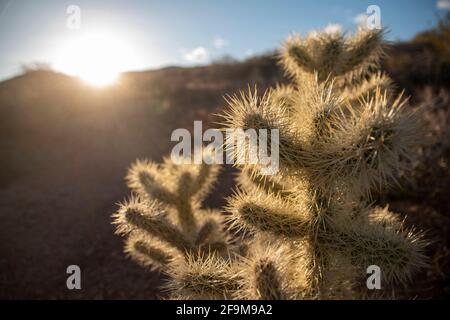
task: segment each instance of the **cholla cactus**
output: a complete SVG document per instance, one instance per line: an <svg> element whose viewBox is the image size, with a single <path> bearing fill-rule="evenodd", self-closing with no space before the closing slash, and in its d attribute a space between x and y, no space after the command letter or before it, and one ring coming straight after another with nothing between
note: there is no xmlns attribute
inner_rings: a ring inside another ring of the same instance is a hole
<svg viewBox="0 0 450 320"><path fill-rule="evenodd" d="M223 269L227 259L231 257L231 248L230 239L224 229L223 217L219 211L201 209L201 202L218 175L219 170L217 166L204 164L199 166L186 164L178 165L171 163L170 158L165 158L163 165L158 165L150 161L138 161L131 166L127 178L128 185L134 192L130 199L121 204L119 210L114 215L118 233L128 235L125 247L125 251L133 258L143 265L152 269L158 269L173 275L174 282L169 284L170 288L177 284L177 295L184 294L183 286L196 288L201 287L202 279L191 279L190 273L202 273L201 269L195 269L200 262L205 265L210 263L210 268L215 269L215 263L219 263ZM208 271L205 267L203 272L208 281L213 279L208 275ZM208 298L214 297L207 292L197 297ZM195 287L191 281L197 281ZM215 285L219 286L216 280Z"/></svg>
<svg viewBox="0 0 450 320"><path fill-rule="evenodd" d="M385 208L370 207L371 196L396 181L399 172L404 170L416 138L417 128L415 114L406 108L406 99L394 95L389 77L376 70L383 51L382 32L362 30L354 36L345 37L339 33L311 35L304 39L295 35L287 40L280 54L280 62L293 80L292 84L273 88L260 97L254 92L242 93L227 100L230 106L224 115L226 128L257 129L279 129L280 170L276 175L263 176L258 165L239 165L238 189L229 200L226 210L228 223L223 223L221 214L200 209L200 201L218 174L215 166L174 165L167 158L162 168L150 162L137 162L131 169L128 178L129 185L138 195L124 204L116 215L119 233L130 233L125 250L145 265L160 269L169 275L168 286L174 298L303 299L326 298L355 298L368 296L359 284L366 275L367 266L374 265L380 266L383 283L406 282L417 269L425 266L424 241L421 234L407 229L394 213ZM226 235L230 230L234 230L233 237Z"/></svg>

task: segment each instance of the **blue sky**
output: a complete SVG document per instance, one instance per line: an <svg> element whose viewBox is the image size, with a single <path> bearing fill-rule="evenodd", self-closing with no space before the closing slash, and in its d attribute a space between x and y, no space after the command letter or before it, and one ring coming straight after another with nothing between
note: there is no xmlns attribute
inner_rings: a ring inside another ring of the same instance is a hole
<svg viewBox="0 0 450 320"><path fill-rule="evenodd" d="M154 68L169 65L182 65L203 64L226 54L242 59L249 55L261 53L275 48L290 32L306 33L314 29L321 29L330 24L340 24L344 30L354 30L356 16L365 12L368 5L374 4L380 7L382 24L390 29L389 38L393 40L404 40L410 38L417 32L434 26L440 17L450 10L450 0L368 0L328 0L300 1L280 0L276 1L260 0L123 0L73 0L69 1L47 0L32 1L22 0L0 0L0 80L13 76L21 72L21 65L36 62L43 62L53 65L62 45L81 33L88 34L93 30L107 30L117 41L126 44L133 52L123 67L136 70ZM70 30L65 26L68 16L66 12L68 5L77 5L81 11L81 30Z"/></svg>

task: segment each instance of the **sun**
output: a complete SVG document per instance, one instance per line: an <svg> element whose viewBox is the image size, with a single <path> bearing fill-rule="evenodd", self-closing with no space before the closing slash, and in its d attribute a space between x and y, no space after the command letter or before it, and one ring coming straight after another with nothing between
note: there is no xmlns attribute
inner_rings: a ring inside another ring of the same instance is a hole
<svg viewBox="0 0 450 320"><path fill-rule="evenodd" d="M127 44L122 40L106 32L93 32L72 38L63 45L57 56L54 69L61 72L78 77L88 84L99 87L110 85L116 81L122 71L126 71L129 64L132 59L132 52Z"/></svg>

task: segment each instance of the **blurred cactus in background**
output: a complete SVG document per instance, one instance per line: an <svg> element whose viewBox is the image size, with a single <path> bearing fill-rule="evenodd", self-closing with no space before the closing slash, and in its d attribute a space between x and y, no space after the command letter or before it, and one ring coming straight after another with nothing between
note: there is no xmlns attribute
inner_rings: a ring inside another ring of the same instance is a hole
<svg viewBox="0 0 450 320"><path fill-rule="evenodd" d="M217 177L218 169L215 165L175 165L167 158L161 166L148 161L139 161L133 165L127 179L135 195L121 206L115 217L119 233L128 235L126 252L146 266L157 268L168 275L168 287L172 298L189 299L215 298L260 299L329 299L360 298L370 296L365 285L366 269L373 264L381 268L382 288L391 283L404 283L411 279L413 272L425 266L424 249L426 245L421 233L404 227L402 220L387 208L371 207L373 196L398 180L399 174L406 172L415 143L419 140L417 117L401 94L396 96L388 76L378 71L379 60L383 55L383 31L360 30L356 35L343 36L340 32L310 34L306 39L294 34L286 41L280 53L280 62L293 81L291 85L280 85L271 89L261 97L252 91L228 98L229 108L223 116L225 129L279 129L280 171L275 175L262 175L259 164L239 164L238 190L229 200L225 213L202 209L201 202Z"/></svg>

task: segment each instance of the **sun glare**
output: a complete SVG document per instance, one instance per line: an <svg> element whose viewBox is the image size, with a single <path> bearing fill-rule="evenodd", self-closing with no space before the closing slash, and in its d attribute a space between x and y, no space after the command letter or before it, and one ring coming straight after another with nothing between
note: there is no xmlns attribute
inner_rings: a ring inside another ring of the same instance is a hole
<svg viewBox="0 0 450 320"><path fill-rule="evenodd" d="M89 33L73 39L64 45L56 58L55 69L61 72L78 77L88 84L100 87L109 85L115 82L121 72L126 71L131 58L131 50L123 41L106 33Z"/></svg>

